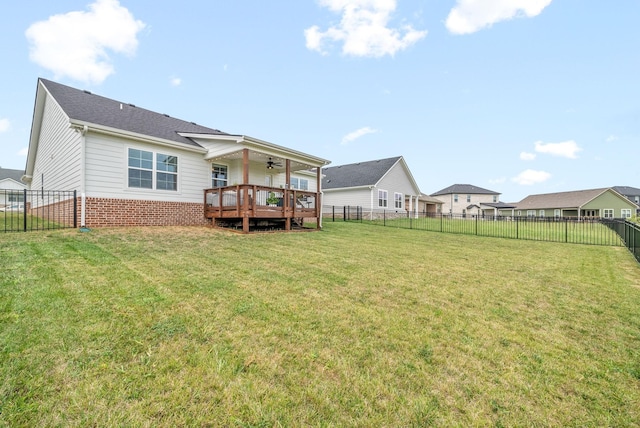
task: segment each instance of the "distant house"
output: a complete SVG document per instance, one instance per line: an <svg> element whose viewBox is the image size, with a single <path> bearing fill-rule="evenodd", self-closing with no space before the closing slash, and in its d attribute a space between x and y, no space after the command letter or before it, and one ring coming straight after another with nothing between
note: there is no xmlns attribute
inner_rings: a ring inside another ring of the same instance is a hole
<svg viewBox="0 0 640 428"><path fill-rule="evenodd" d="M321 168L330 161L248 136L231 134L80 90L44 79L38 79L33 118L25 176L32 188L50 190L76 190L80 200L80 224L84 226L205 225L209 224L232 226L245 232L274 225L285 230L309 217L321 225Z"/></svg>
<svg viewBox="0 0 640 428"><path fill-rule="evenodd" d="M614 218L630 218L637 208L635 204L612 188L593 189L543 194L531 195L516 204L516 215L532 217L573 217L578 218L591 217Z"/></svg>
<svg viewBox="0 0 640 428"><path fill-rule="evenodd" d="M366 216L372 216L375 211L383 211L410 212L417 215L420 209L436 211L437 202L425 200L421 202L421 193L403 157L399 156L389 158L323 168L322 188L324 193L323 206L358 206L362 208Z"/></svg>
<svg viewBox="0 0 640 428"><path fill-rule="evenodd" d="M439 200L439 199L423 193L421 193L418 199L416 208L418 213L423 216L433 216L438 215L442 213L442 209L443 201ZM410 206L409 196L406 197L405 206Z"/></svg>
<svg viewBox="0 0 640 428"><path fill-rule="evenodd" d="M24 174L24 170L8 169L0 168L0 207L15 202L23 202L24 195L22 190L27 189L27 185L22 181L22 177Z"/></svg>
<svg viewBox="0 0 640 428"><path fill-rule="evenodd" d="M614 186L613 189L637 205L637 209L636 214L640 216L640 189L632 187L626 186Z"/></svg>
<svg viewBox="0 0 640 428"><path fill-rule="evenodd" d="M500 215L499 210L506 209L504 205L499 204L500 193L469 184L455 184L430 195L436 197L443 202L442 211L445 214L460 215Z"/></svg>

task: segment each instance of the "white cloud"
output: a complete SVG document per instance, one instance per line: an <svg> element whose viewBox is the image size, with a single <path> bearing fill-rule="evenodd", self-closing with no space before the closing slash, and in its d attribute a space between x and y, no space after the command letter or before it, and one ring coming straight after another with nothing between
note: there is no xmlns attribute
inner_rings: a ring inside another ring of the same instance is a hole
<svg viewBox="0 0 640 428"><path fill-rule="evenodd" d="M133 56L138 46L137 33L146 26L143 22L135 19L131 13L116 0L97 0L89 6L89 11L74 11L49 17L46 21L40 21L33 24L26 30L26 36L30 44L30 59L39 65L54 72L57 78L65 76L88 83L101 83L110 75L114 73L114 68L107 51Z"/></svg>
<svg viewBox="0 0 640 428"><path fill-rule="evenodd" d="M522 172L511 180L521 185L531 185L543 182L547 180L551 177L551 174L544 171L538 171L529 169Z"/></svg>
<svg viewBox="0 0 640 428"><path fill-rule="evenodd" d="M170 84L173 86L179 86L183 83L182 82L181 78L174 77L170 79Z"/></svg>
<svg viewBox="0 0 640 428"><path fill-rule="evenodd" d="M447 28L451 33L458 34L469 34L491 26L495 23L502 21L524 16L529 17L534 17L540 14L544 8L550 4L553 0L457 0L457 4L450 12L445 23Z"/></svg>
<svg viewBox="0 0 640 428"><path fill-rule="evenodd" d="M540 141L535 142L535 151L539 153L551 154L553 156L570 158L571 159L577 159L577 153L582 150L575 141L569 139L569 141L558 143L544 143Z"/></svg>
<svg viewBox="0 0 640 428"><path fill-rule="evenodd" d="M387 55L393 56L397 52L405 49L414 44L426 36L427 32L413 29L410 25L404 25L400 28L390 28L388 24L392 14L396 8L397 0L319 0L319 4L342 16L339 24L330 27L325 31L321 31L318 26L313 26L305 30L306 46L309 50L315 50L326 56L325 45L330 42L342 42L342 54L362 57L381 57Z"/></svg>
<svg viewBox="0 0 640 428"><path fill-rule="evenodd" d="M28 154L28 147L25 147L21 149L17 154L21 156L27 156Z"/></svg>
<svg viewBox="0 0 640 428"><path fill-rule="evenodd" d="M531 160L535 160L536 158L536 154L532 153L525 152L521 152L520 157L521 160L529 161Z"/></svg>
<svg viewBox="0 0 640 428"><path fill-rule="evenodd" d="M378 132L377 130L369 127L363 127L344 136L341 144L345 145L365 135L374 133Z"/></svg>
<svg viewBox="0 0 640 428"><path fill-rule="evenodd" d="M5 118L0 118L0 134L9 130L11 126L11 124L9 120Z"/></svg>
<svg viewBox="0 0 640 428"><path fill-rule="evenodd" d="M618 140L618 137L615 135L610 135L610 136L606 138L606 142L609 143L611 143Z"/></svg>

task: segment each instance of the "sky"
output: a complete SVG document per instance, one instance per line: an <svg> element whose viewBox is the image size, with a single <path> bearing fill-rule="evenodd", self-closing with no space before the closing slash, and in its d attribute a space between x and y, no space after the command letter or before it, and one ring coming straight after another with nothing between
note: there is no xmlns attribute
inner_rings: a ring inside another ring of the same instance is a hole
<svg viewBox="0 0 640 428"><path fill-rule="evenodd" d="M0 20L0 168L25 168L37 81L40 77L234 134L247 135L330 160L333 166L403 155L420 190L429 195L454 184L470 184L501 193L501 202L517 202L528 195L615 186L640 186L640 0L554 0L183 0L179 3L142 0L33 0L4 4Z"/></svg>

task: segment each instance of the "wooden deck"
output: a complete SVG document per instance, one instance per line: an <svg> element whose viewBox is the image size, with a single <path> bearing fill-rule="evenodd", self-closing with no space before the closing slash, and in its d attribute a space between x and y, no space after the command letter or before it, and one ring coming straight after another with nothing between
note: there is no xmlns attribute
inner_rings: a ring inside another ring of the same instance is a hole
<svg viewBox="0 0 640 428"><path fill-rule="evenodd" d="M320 224L321 209L319 203L319 193L301 190L276 188L253 185L237 185L210 189L206 189L204 194L205 212L205 217L212 219L218 224L222 223L231 224L241 224L243 232L247 233L259 227L270 227L291 230L293 224L303 225L305 219L316 219L316 225Z"/></svg>

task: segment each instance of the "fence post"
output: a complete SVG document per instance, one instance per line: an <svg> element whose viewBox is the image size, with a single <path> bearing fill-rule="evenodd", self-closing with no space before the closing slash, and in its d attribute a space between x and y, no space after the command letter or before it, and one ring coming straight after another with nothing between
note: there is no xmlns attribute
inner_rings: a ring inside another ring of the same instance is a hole
<svg viewBox="0 0 640 428"><path fill-rule="evenodd" d="M77 228L77 190L74 190L73 194L74 196L73 215L73 222L74 228Z"/></svg>
<svg viewBox="0 0 640 428"><path fill-rule="evenodd" d="M23 188L23 231L26 232L27 230L27 190Z"/></svg>
<svg viewBox="0 0 640 428"><path fill-rule="evenodd" d="M475 227L475 234L477 237L478 233L478 221L479 215L476 215L475 220L476 218Z"/></svg>
<svg viewBox="0 0 640 428"><path fill-rule="evenodd" d="M565 243L569 242L568 241L568 219L566 218L564 219L565 225Z"/></svg>

